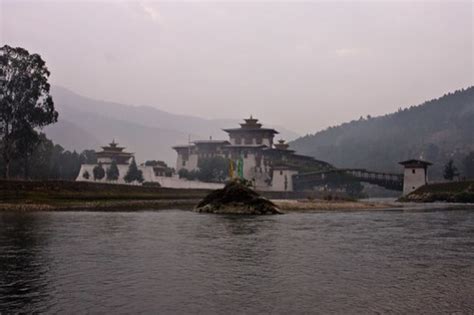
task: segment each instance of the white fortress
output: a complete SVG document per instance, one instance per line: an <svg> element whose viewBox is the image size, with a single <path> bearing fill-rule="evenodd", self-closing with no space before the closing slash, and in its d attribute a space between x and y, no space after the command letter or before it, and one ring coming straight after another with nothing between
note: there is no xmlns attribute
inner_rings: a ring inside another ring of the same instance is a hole
<svg viewBox="0 0 474 315"><path fill-rule="evenodd" d="M163 163L138 165L138 169L142 171L144 182L153 183L159 183L161 187L178 188L190 188L217 189L223 187L223 183L211 183L182 179L177 175L180 170L198 171L199 160L218 156L222 157L236 165L238 160L242 161L243 178L253 182L256 188L263 191L293 191L293 175L298 174L300 170L322 170L332 168L328 163L316 160L311 157L295 154L283 140L274 143L274 138L278 131L268 128L263 128L256 118L250 117L240 124L240 128L224 129L229 135L229 140L199 140L187 145L182 145L173 147L177 152L177 164L174 172ZM107 146L102 147L102 151L97 152L97 164L83 164L76 180L82 181L126 184L124 179L133 158L133 153L127 152L114 141ZM94 179L93 170L99 164L107 171L114 160L119 171L119 179L114 181L108 181L106 177L99 179Z"/></svg>
<svg viewBox="0 0 474 315"><path fill-rule="evenodd" d="M253 182L256 189L264 191L293 191L293 175L297 174L301 169L308 168L324 169L331 167L328 163L316 160L311 157L295 154L283 140L274 144L274 138L278 131L268 128L263 128L259 121L251 116L242 123L239 128L223 129L229 136L229 140L199 140L187 145L182 145L173 147L177 152L176 172L182 169L193 171L198 170L199 160L219 156L231 161L236 165L238 160L243 160L243 177Z"/></svg>

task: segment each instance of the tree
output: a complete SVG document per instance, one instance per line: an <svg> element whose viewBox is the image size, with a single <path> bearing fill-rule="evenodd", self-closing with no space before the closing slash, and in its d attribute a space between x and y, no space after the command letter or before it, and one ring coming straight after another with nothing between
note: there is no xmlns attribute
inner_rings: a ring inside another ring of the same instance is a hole
<svg viewBox="0 0 474 315"><path fill-rule="evenodd" d="M87 180L90 178L90 175L88 171L86 170L83 174L83 176L82 177Z"/></svg>
<svg viewBox="0 0 474 315"><path fill-rule="evenodd" d="M32 128L28 126L18 131L18 132L15 136L16 141L14 143L13 157L22 160L23 178L27 180L30 176L30 160L41 140L40 135Z"/></svg>
<svg viewBox="0 0 474 315"><path fill-rule="evenodd" d="M444 179L448 180L452 180L456 177L459 176L459 173L452 159L451 159L445 164L443 175Z"/></svg>
<svg viewBox="0 0 474 315"><path fill-rule="evenodd" d="M227 178L229 171L229 164L228 160L219 156L214 157L201 159L198 162L198 166L199 170L197 176L200 181L211 182L223 182Z"/></svg>
<svg viewBox="0 0 474 315"><path fill-rule="evenodd" d="M178 173L178 174L180 178L184 178L189 179L189 171L187 169L183 168L179 170Z"/></svg>
<svg viewBox="0 0 474 315"><path fill-rule="evenodd" d="M96 152L93 150L84 150L81 154L81 162L85 164L95 164L97 163L97 159Z"/></svg>
<svg viewBox="0 0 474 315"><path fill-rule="evenodd" d="M7 45L0 48L0 138L2 145L2 154L4 166L4 177L9 178L10 163L14 154L15 143L26 128L32 130L36 128L41 128L57 121L58 114L55 110L52 98L49 94L50 87L48 80L50 73L40 55L36 54L31 54L26 50L22 48L14 48Z"/></svg>
<svg viewBox="0 0 474 315"><path fill-rule="evenodd" d="M124 180L128 183L130 183L134 181L137 181L141 183L144 181L142 171L138 169L137 165L134 158L133 157L129 167L129 168L126 175L125 174Z"/></svg>
<svg viewBox="0 0 474 315"><path fill-rule="evenodd" d="M105 176L105 172L104 168L103 168L101 163L98 164L98 165L93 168L93 172L94 180L100 180L104 178Z"/></svg>
<svg viewBox="0 0 474 315"><path fill-rule="evenodd" d="M113 160L110 166L107 170L107 180L112 181L118 180L119 176L119 170L117 166L117 164L115 160Z"/></svg>
<svg viewBox="0 0 474 315"><path fill-rule="evenodd" d="M474 151L471 151L463 160L464 176L467 178L474 178Z"/></svg>

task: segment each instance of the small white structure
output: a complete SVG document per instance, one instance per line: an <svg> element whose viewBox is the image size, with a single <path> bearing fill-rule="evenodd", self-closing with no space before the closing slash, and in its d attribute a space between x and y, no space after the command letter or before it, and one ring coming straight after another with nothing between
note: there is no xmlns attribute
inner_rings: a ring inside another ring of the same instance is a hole
<svg viewBox="0 0 474 315"><path fill-rule="evenodd" d="M403 195L406 195L414 191L420 187L426 185L428 181L427 172L427 167L433 164L426 161L414 159L403 161L398 164L404 165L404 174L403 191Z"/></svg>

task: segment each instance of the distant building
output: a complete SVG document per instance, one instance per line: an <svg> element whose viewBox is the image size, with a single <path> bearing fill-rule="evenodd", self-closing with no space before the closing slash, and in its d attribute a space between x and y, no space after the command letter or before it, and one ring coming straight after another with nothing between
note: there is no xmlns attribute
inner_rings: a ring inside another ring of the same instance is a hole
<svg viewBox="0 0 474 315"><path fill-rule="evenodd" d="M98 163L106 164L110 164L114 161L119 164L129 165L133 157L133 153L126 152L122 151L126 148L122 147L119 147L117 143L114 140L107 146L102 147L102 151L96 153Z"/></svg>
<svg viewBox="0 0 474 315"><path fill-rule="evenodd" d="M126 152L124 147L120 147L114 140L107 146L102 147L102 150L96 153L97 157L97 163L93 164L83 164L75 181L81 181L98 182L116 184L126 184L124 178L127 173L133 158L134 158L134 153ZM146 163L136 166L142 171L144 182L157 183L162 187L177 188L195 188L212 189L219 188L223 185L195 182L180 179L174 174L173 169L169 167L163 161L147 161ZM104 169L106 173L114 160L119 172L119 176L117 180L111 181L107 180L106 176L99 180L94 179L93 172L94 168L100 164Z"/></svg>
<svg viewBox="0 0 474 315"><path fill-rule="evenodd" d="M188 145L173 146L177 153L176 171L183 169L190 171L197 171L199 160L219 156L227 159L235 164L241 159L243 163L243 178L252 181L257 189L262 190L293 191L293 185L292 176L302 170L327 169L331 167L328 163L316 160L309 156L297 155L282 139L275 144L274 138L278 131L270 128L263 128L256 118L249 116L239 128L223 129L229 136L229 140L201 140L195 141Z"/></svg>
<svg viewBox="0 0 474 315"><path fill-rule="evenodd" d="M426 161L414 159L403 161L398 164L404 165L404 174L403 191L403 195L407 195L420 187L426 185L428 182L427 170L428 166L432 165L432 163Z"/></svg>

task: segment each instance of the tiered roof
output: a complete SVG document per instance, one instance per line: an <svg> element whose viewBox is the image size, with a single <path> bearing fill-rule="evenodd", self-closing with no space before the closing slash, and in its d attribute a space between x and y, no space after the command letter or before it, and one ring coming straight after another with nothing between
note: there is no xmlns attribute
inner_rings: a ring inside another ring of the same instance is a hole
<svg viewBox="0 0 474 315"><path fill-rule="evenodd" d="M258 123L258 119L256 119L251 116L247 119L244 119L245 123L240 123L241 128L236 128L224 129L222 130L228 133L237 132L270 132L274 134L278 134L279 132L274 129L270 128L262 128L262 124Z"/></svg>
<svg viewBox="0 0 474 315"><path fill-rule="evenodd" d="M427 161L416 159L408 159L410 160L403 161L398 163L406 167L413 168L425 168L433 164Z"/></svg>
<svg viewBox="0 0 474 315"><path fill-rule="evenodd" d="M102 147L102 151L96 153L97 157L100 158L108 158L115 159L117 163L126 163L132 156L133 158L133 153L122 151L126 148L124 147L120 147L119 148L118 143L116 143L114 139L109 145L110 146L106 146Z"/></svg>

